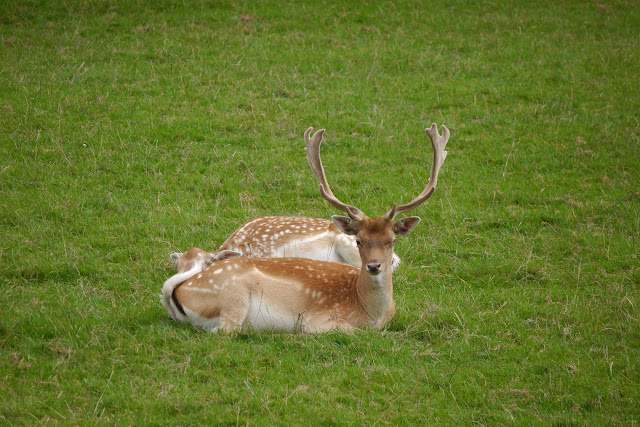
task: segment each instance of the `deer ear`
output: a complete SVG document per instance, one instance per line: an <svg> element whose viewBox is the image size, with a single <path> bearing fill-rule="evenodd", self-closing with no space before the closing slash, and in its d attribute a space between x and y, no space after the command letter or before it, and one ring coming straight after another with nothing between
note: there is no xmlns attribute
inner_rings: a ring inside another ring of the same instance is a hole
<svg viewBox="0 0 640 427"><path fill-rule="evenodd" d="M420 220L420 218L416 216L407 217L397 221L394 227L394 233L397 235L406 235L410 233L418 224Z"/></svg>
<svg viewBox="0 0 640 427"><path fill-rule="evenodd" d="M344 233L348 235L357 235L357 230L356 222L350 218L343 216L333 215L332 219L335 225Z"/></svg>
<svg viewBox="0 0 640 427"><path fill-rule="evenodd" d="M229 250L222 250L222 251L211 253L209 257L207 257L207 262L209 265L214 263L215 262L237 257L241 257L243 254L240 252Z"/></svg>
<svg viewBox="0 0 640 427"><path fill-rule="evenodd" d="M172 261L177 262L180 257L181 257L182 253L175 252L170 254L170 257Z"/></svg>

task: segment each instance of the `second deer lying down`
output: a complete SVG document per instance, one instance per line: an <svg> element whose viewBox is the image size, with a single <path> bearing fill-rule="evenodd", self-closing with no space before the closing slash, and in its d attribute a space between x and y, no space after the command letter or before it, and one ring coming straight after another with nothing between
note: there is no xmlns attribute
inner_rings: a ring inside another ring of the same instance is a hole
<svg viewBox="0 0 640 427"><path fill-rule="evenodd" d="M349 216L333 216L333 222L343 233L355 237L361 261L360 268L349 265L296 258L266 259L232 258L219 261L189 279L163 296L163 301L174 319L211 331L223 330L229 331L245 326L261 330L300 330L308 332L326 331L331 329L350 330L361 327L381 328L393 318L395 311L393 297L392 274L393 247L396 236L409 234L419 222L419 217L408 217L396 221L395 216L415 209L432 195L436 185L438 172L448 152L444 150L449 137L449 130L442 125L442 137L434 124L427 131L434 150L434 157L429 183L420 195L406 205L395 206L380 218L369 218L358 208L343 203L334 196L327 182L319 153L324 131L320 130L311 137L311 128L305 132L308 162L320 183L320 190L324 198Z"/></svg>

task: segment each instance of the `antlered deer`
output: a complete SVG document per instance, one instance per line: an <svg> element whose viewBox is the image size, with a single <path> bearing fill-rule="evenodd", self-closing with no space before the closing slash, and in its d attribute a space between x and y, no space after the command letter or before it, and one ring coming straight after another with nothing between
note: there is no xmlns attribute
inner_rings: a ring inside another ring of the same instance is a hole
<svg viewBox="0 0 640 427"><path fill-rule="evenodd" d="M331 329L350 330L360 327L381 328L392 319L395 312L393 297L392 272L393 248L396 236L409 234L419 222L419 217L408 217L395 221L396 215L411 211L427 200L435 190L438 174L447 154L445 148L450 132L443 124L441 136L434 124L426 130L432 143L434 158L428 185L413 201L401 206L394 205L392 209L380 218L369 218L358 208L343 203L334 196L326 179L319 152L325 130L320 130L311 137L312 127L305 132L307 159L320 184L320 191L324 198L349 216L332 216L333 222L343 233L355 237L361 261L360 268L345 264L298 258L238 258L234 253L228 253L232 258L222 259L163 295L163 300L173 318L210 331L224 330L229 331L245 326L263 330L300 330L310 332L326 331Z"/></svg>

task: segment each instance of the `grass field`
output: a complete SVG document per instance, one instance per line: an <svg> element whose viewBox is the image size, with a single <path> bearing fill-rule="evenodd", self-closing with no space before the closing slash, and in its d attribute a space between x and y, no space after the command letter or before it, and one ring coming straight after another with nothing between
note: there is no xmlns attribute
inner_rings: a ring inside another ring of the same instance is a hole
<svg viewBox="0 0 640 427"><path fill-rule="evenodd" d="M365 424L538 424L637 425L640 417L640 4L634 1L382 2L103 1L3 1L0 17L0 424ZM172 321L157 299L163 281L172 274L168 253L196 246L213 249L246 220L267 215L329 216L338 213L322 199L304 156L303 132L308 126L327 129L322 157L335 194L375 217L414 197L425 186L433 154L423 129L436 121L452 131L436 194L414 213L424 218L418 228L395 247L404 262L393 278L397 314L386 330L314 335L246 332L230 335L212 335Z"/></svg>

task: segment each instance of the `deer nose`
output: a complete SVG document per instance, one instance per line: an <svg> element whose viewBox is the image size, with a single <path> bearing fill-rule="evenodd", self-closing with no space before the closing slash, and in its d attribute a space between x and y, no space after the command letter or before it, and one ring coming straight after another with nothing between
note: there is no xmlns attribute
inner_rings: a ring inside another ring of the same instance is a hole
<svg viewBox="0 0 640 427"><path fill-rule="evenodd" d="M381 263L368 263L367 266L367 271L372 274L376 274L380 273L381 265Z"/></svg>

